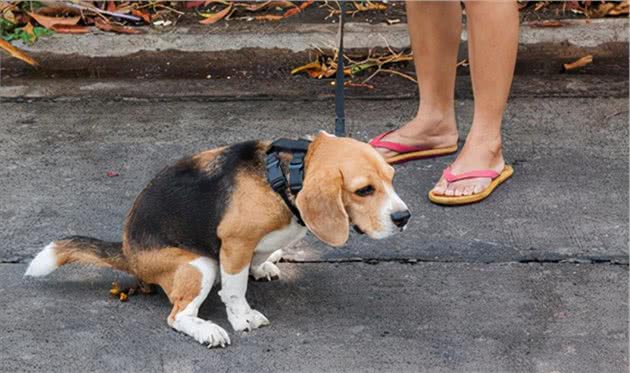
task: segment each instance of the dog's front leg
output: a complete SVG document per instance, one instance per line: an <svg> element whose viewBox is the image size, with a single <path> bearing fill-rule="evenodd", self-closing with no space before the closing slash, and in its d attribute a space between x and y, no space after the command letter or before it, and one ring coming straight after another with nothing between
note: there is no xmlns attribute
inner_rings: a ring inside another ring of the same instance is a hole
<svg viewBox="0 0 630 373"><path fill-rule="evenodd" d="M252 330L269 324L268 319L261 313L251 308L248 303L245 297L247 288L249 271L253 252L253 247L249 250L231 250L224 244L220 256L221 278L221 290L219 294L226 307L227 316L234 330L238 331L245 330Z"/></svg>

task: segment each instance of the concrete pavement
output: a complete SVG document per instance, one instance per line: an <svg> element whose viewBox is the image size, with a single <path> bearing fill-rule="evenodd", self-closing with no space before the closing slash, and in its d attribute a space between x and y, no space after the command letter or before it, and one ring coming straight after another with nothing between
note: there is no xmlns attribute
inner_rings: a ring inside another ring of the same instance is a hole
<svg viewBox="0 0 630 373"><path fill-rule="evenodd" d="M164 294L134 297L126 304L107 296L112 280L132 281L118 272L68 266L42 280L22 279L26 261L48 241L71 233L118 240L124 214L143 185L165 164L187 153L244 139L294 136L332 127L333 101L247 101L217 102L212 100L82 99L77 97L50 101L0 102L0 157L6 166L1 169L0 238L0 298L3 302L0 324L0 372L76 371L189 372L203 371L318 372L624 372L628 370L628 225L628 121L627 98L514 98L506 112L505 145L507 159L516 166L516 175L483 204L458 208L445 208L431 205L424 196L452 157L398 165L395 185L415 215L407 232L379 243L353 234L346 248L330 249L309 236L286 256L289 263L282 263L283 279L272 283L251 283L247 299L273 321L270 327L234 336L214 291L200 313L230 330L234 345L224 350L207 350L189 338L170 330L164 322L170 307ZM364 140L413 116L416 99L406 100L351 100L347 106L348 126L354 137ZM458 122L464 134L471 120L472 101L457 101ZM118 171L119 177L107 177L107 171Z"/></svg>

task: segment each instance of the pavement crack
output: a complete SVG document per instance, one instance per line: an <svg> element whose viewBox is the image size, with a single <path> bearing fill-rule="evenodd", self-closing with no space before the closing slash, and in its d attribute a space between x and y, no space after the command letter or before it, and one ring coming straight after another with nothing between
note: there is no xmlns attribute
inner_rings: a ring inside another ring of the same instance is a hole
<svg viewBox="0 0 630 373"><path fill-rule="evenodd" d="M285 263L300 264L329 264L362 263L376 265L382 263L391 263L408 264L412 265L420 263L443 263L466 264L573 264L615 265L624 266L629 266L629 258L626 256L587 256L583 257L525 257L512 260L471 260L463 258L385 258L374 257L362 258L357 257L341 258L319 259L308 259L300 260L289 258L282 258L281 262ZM26 257L11 257L13 258L0 259L0 264L27 264L30 259Z"/></svg>
<svg viewBox="0 0 630 373"><path fill-rule="evenodd" d="M298 260L287 258L283 258L280 262L298 264L327 264L350 263L363 263L372 265L376 265L380 263L398 263L402 264L435 263L474 264L529 264L533 263L546 264L597 264L612 265L629 266L628 257L619 256L617 257L581 257L559 258L544 258L534 257L522 258L514 260L503 260L491 261L450 259L428 258L351 258L326 259L304 260Z"/></svg>

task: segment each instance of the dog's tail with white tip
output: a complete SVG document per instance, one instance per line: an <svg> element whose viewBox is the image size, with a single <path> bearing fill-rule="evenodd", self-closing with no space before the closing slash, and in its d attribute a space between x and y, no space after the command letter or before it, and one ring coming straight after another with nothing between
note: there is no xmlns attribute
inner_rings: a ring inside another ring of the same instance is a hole
<svg viewBox="0 0 630 373"><path fill-rule="evenodd" d="M113 268L129 272L128 263L122 252L122 243L118 242L109 242L87 237L74 236L52 242L36 255L29 265L24 276L40 277L45 276L51 273L60 266L71 263L79 263L90 264L103 267Z"/></svg>

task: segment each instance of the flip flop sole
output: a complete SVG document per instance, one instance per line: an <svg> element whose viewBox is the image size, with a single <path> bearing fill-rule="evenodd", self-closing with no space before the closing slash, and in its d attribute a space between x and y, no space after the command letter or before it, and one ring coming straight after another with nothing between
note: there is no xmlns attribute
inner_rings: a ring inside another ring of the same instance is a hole
<svg viewBox="0 0 630 373"><path fill-rule="evenodd" d="M386 161L390 164L399 164L410 161L420 159L448 155L457 152L458 148L457 144L452 146L444 148L431 149L419 151L410 152L386 158Z"/></svg>
<svg viewBox="0 0 630 373"><path fill-rule="evenodd" d="M431 190L428 195L430 201L437 204L454 206L455 205L461 205L470 204L482 201L490 195L494 190L498 186L513 175L514 171L511 165L506 165L498 177L495 178L482 192L467 196L453 196L435 195Z"/></svg>

